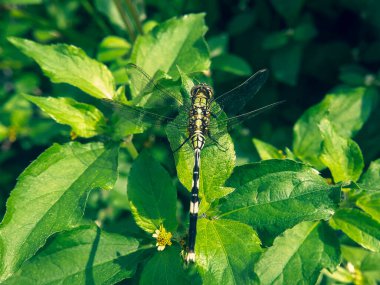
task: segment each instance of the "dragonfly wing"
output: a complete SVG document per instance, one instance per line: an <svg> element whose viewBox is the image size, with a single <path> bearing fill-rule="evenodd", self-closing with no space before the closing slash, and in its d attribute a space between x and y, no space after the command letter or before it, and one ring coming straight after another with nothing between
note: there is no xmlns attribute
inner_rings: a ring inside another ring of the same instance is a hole
<svg viewBox="0 0 380 285"><path fill-rule="evenodd" d="M126 68L130 81L130 88L134 96L133 101L144 104L145 108L147 105L147 101L157 99L155 101L156 105L167 106L173 105L173 104L177 105L177 108L183 104L180 96L159 84L158 82L151 77L142 69L134 64L130 63L131 64L127 64Z"/></svg>
<svg viewBox="0 0 380 285"><path fill-rule="evenodd" d="M246 120L256 116L276 106L285 102L286 101L279 101L274 103L273 103L260 108L246 113L229 118L224 119L220 120L216 119L211 122L210 123L210 130L212 133L212 129L216 129L214 128L220 129L229 130L228 131L232 129L238 124Z"/></svg>
<svg viewBox="0 0 380 285"><path fill-rule="evenodd" d="M166 124L174 119L173 117L165 116L156 113L152 110L148 110L144 108L129 105L125 105L111 100L102 99L102 103L107 107L113 109L114 113L118 118L123 120L123 121L132 123L138 127L140 127L144 129L149 127L156 126L161 126Z"/></svg>
<svg viewBox="0 0 380 285"><path fill-rule="evenodd" d="M244 82L238 86L214 99L213 103L214 102L218 104L228 116L232 116L238 114L245 106L255 95L266 81L268 77L268 70L264 69L257 72Z"/></svg>

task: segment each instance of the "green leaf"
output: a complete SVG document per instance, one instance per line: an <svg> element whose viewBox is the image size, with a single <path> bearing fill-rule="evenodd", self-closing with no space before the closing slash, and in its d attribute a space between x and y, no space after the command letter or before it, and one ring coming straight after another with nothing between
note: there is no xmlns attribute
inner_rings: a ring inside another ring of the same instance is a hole
<svg viewBox="0 0 380 285"><path fill-rule="evenodd" d="M26 95L22 95L27 99L35 104L39 107L58 123L68 125L72 128L72 130L76 135L87 138L97 135L102 133L106 125L104 116L97 108L91 105L78 102L71 98L67 98L63 97L59 98L47 97L41 97Z"/></svg>
<svg viewBox="0 0 380 285"><path fill-rule="evenodd" d="M32 104L20 95L19 94L15 94L6 101L2 106L0 110L3 116L2 118L2 122L7 122L9 127L10 127L17 132L27 126L31 119L33 114Z"/></svg>
<svg viewBox="0 0 380 285"><path fill-rule="evenodd" d="M322 268L334 268L340 263L340 252L338 240L334 233L325 223L319 222L303 222L288 230L281 236L276 238L272 246L265 252L262 255L258 261L254 266L254 270L261 284L290 284L315 284Z"/></svg>
<svg viewBox="0 0 380 285"><path fill-rule="evenodd" d="M295 155L301 159L311 164L318 169L325 167L318 157L322 140L323 140L318 126L322 119L326 118L332 123L333 127L339 135L345 138L353 137L362 127L369 116L374 104L375 93L371 89L361 88L338 88L333 93L326 95L321 102L313 106L306 111L296 123L293 130L294 133L293 148Z"/></svg>
<svg viewBox="0 0 380 285"><path fill-rule="evenodd" d="M346 260L354 265L355 269L354 275L358 274L363 278L364 282L363 284L377 284L376 281L380 281L380 273L379 269L380 257L380 253L374 253L370 251L365 250L361 248L348 246L341 246L342 255Z"/></svg>
<svg viewBox="0 0 380 285"><path fill-rule="evenodd" d="M327 119L323 119L319 125L320 130L323 141L319 158L323 164L329 168L336 184L337 182L358 181L364 167L364 160L360 148L353 140L339 136L332 126L332 125Z"/></svg>
<svg viewBox="0 0 380 285"><path fill-rule="evenodd" d="M176 212L176 203L177 199L176 190L169 175L165 169L148 154L142 153L134 162L128 178L128 197L130 202L133 215L137 224L148 233L152 233L162 225L169 231L173 232L177 229Z"/></svg>
<svg viewBox="0 0 380 285"><path fill-rule="evenodd" d="M286 1L278 0L271 0L271 2L276 11L289 23L287 24L291 24L295 22L303 6L305 1L303 0L290 0Z"/></svg>
<svg viewBox="0 0 380 285"><path fill-rule="evenodd" d="M269 50L273 49L277 49L282 47L286 45L287 44L289 40L289 35L285 32L287 31L279 31L281 32L277 32L270 34L263 40L262 45L263 49Z"/></svg>
<svg viewBox="0 0 380 285"><path fill-rule="evenodd" d="M296 41L303 42L307 42L314 38L317 34L317 31L314 25L311 21L306 21L302 23L295 28L293 33L293 37Z"/></svg>
<svg viewBox="0 0 380 285"><path fill-rule="evenodd" d="M356 205L369 214L375 219L380 222L380 192L374 192L372 193L368 193L361 197L356 201Z"/></svg>
<svg viewBox="0 0 380 285"><path fill-rule="evenodd" d="M139 284L143 285L145 284L149 285L152 284L169 285L190 284L190 280L188 280L183 267L183 262L180 253L181 249L177 246L170 246L161 251L157 251L154 255L144 266Z"/></svg>
<svg viewBox="0 0 380 285"><path fill-rule="evenodd" d="M253 255L262 251L260 245L260 241L255 231L250 227L244 224L235 221L220 219L214 220L200 219L198 223L198 230L196 247L195 251L197 255L196 261L204 284L249 284L250 278L248 269L253 260Z"/></svg>
<svg viewBox="0 0 380 285"><path fill-rule="evenodd" d="M83 211L89 191L95 188L112 189L117 177L117 163L118 147L106 147L100 143L81 144L77 143L70 143L65 145L55 144L38 157L20 176L16 186L7 202L7 211L0 227L0 267L1 281L8 277L19 268L22 263L33 255L45 243L47 238L53 234L59 232L75 225L83 215Z"/></svg>
<svg viewBox="0 0 380 285"><path fill-rule="evenodd" d="M115 6L115 1L103 0L95 0L94 2L96 9L102 13L110 22L111 23L117 27L123 30L127 30L124 23L122 17L119 12L116 5Z"/></svg>
<svg viewBox="0 0 380 285"><path fill-rule="evenodd" d="M202 150L201 155L200 182L200 191L199 193L202 200L200 205L202 206L201 212L207 209L208 205L213 201L226 195L231 191L222 187L227 179L231 174L235 165L236 157L232 140L228 133L224 133L218 140L218 143L227 149L226 151L219 149L217 145L213 144L206 147ZM186 143L182 148L173 154L176 162L177 176L181 183L191 192L192 181L192 177L194 162L194 152L190 144ZM184 140L188 136L178 129L177 125L169 124L166 130L170 144L173 150L177 148ZM187 119L187 113L181 111L180 114L174 121L175 124ZM210 143L207 139L206 137L206 143Z"/></svg>
<svg viewBox="0 0 380 285"><path fill-rule="evenodd" d="M243 59L242 58L235 55L229 54L223 54L213 58L211 68L214 70L218 70L226 72L240 76L248 76L252 74L252 70L249 64Z"/></svg>
<svg viewBox="0 0 380 285"><path fill-rule="evenodd" d="M229 40L228 35L223 33L224 34L221 34L208 38L208 43L210 52L210 56L211 58L227 53L228 47L228 42Z"/></svg>
<svg viewBox="0 0 380 285"><path fill-rule="evenodd" d="M48 45L42 45L26 39L12 37L8 40L17 47L26 55L34 59L41 67L45 75L49 77L53 83L67 83L77 87L88 94L97 98L105 98L112 99L114 96L115 83L112 75L106 66L88 57L83 50L74 46L64 44Z"/></svg>
<svg viewBox="0 0 380 285"><path fill-rule="evenodd" d="M209 52L205 41L203 37L207 29L204 22L204 18L205 14L190 14L179 18L173 18L157 26L150 32L137 38L132 51L131 61L142 68L148 74L154 78L159 71L166 73L175 78L179 76L177 65L185 73L190 73L199 72L206 70L210 67ZM136 90L137 86L141 86L141 84L135 84L135 81L140 79L132 77L131 81L132 95L138 95L140 90Z"/></svg>
<svg viewBox="0 0 380 285"><path fill-rule="evenodd" d="M281 150L279 150L270 144L269 144L257 139L253 139L253 142L261 159L263 160L274 159L281 159L285 158L285 157Z"/></svg>
<svg viewBox="0 0 380 285"><path fill-rule="evenodd" d="M354 209L341 208L334 215L330 221L330 223L333 227L342 231L353 240L365 248L376 252L380 252L380 223L372 218L364 212Z"/></svg>
<svg viewBox="0 0 380 285"><path fill-rule="evenodd" d="M138 249L139 244L136 239L102 231L101 229L94 226L83 226L72 230L60 233L51 240L45 248L35 256L23 264L20 270L10 278L6 280L3 284L21 284L25 285L40 284L114 284L126 278L132 277L136 270L138 264L138 260L142 253Z"/></svg>
<svg viewBox="0 0 380 285"><path fill-rule="evenodd" d="M362 176L360 179L360 186L366 189L372 190L379 189L380 181L380 159L379 159L372 162L371 163L368 169Z"/></svg>
<svg viewBox="0 0 380 285"><path fill-rule="evenodd" d="M281 82L286 83L292 86L296 85L298 79L298 75L300 66L303 49L302 45L298 44L294 44L292 45L288 45L280 49L276 50L271 58L271 67L273 71L274 76L277 80Z"/></svg>
<svg viewBox="0 0 380 285"><path fill-rule="evenodd" d="M100 61L104 62L116 60L127 54L129 52L131 48L131 44L123 38L115 36L106 36L102 41L99 46L99 50L97 54L97 59Z"/></svg>
<svg viewBox="0 0 380 285"><path fill-rule="evenodd" d="M290 160L266 160L259 163L249 164L235 168L234 172L226 184L228 186L237 188L221 204L220 209L222 213L220 217L232 219L248 224L264 234L268 234L271 236L279 234L284 230L292 227L302 221L309 220L327 219L333 214L339 201L340 189L338 186L334 186L328 185L315 169L303 164Z"/></svg>

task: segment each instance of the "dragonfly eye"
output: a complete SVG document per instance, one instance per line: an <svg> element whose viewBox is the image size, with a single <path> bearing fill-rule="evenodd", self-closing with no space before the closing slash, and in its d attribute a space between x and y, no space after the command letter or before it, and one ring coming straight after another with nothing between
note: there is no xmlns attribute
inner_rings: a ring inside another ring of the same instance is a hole
<svg viewBox="0 0 380 285"><path fill-rule="evenodd" d="M199 88L199 86L195 85L197 86L192 87L190 94L191 97L194 97L196 95Z"/></svg>
<svg viewBox="0 0 380 285"><path fill-rule="evenodd" d="M211 87L207 86L206 88L208 95L209 98L213 97L213 89Z"/></svg>

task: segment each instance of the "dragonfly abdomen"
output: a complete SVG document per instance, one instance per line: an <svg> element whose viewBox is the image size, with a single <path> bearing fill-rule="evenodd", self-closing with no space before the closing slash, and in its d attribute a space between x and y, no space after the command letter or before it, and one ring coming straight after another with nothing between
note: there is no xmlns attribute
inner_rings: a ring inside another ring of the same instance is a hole
<svg viewBox="0 0 380 285"><path fill-rule="evenodd" d="M189 236L189 244L188 242L189 247L187 255L187 262L195 262L195 251L196 231L198 215L199 207L199 195L198 197L199 190L200 168L200 149L195 149L195 158L193 171L193 175L192 188L190 202L190 213Z"/></svg>
<svg viewBox="0 0 380 285"><path fill-rule="evenodd" d="M205 136L207 136L210 119L210 112L208 106L208 100L203 94L199 94L194 98L192 106L189 113L189 121L188 130L191 144L194 150L199 149L203 149L205 142Z"/></svg>

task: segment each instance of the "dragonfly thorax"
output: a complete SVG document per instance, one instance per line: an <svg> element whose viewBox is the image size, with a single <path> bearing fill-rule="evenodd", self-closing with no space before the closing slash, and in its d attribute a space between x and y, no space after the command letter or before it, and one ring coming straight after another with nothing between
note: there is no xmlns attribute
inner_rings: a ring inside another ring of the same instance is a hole
<svg viewBox="0 0 380 285"><path fill-rule="evenodd" d="M192 98L199 96L206 97L204 98L211 99L213 96L213 92L212 88L208 85L203 83L196 85L191 89L191 94L190 94Z"/></svg>

